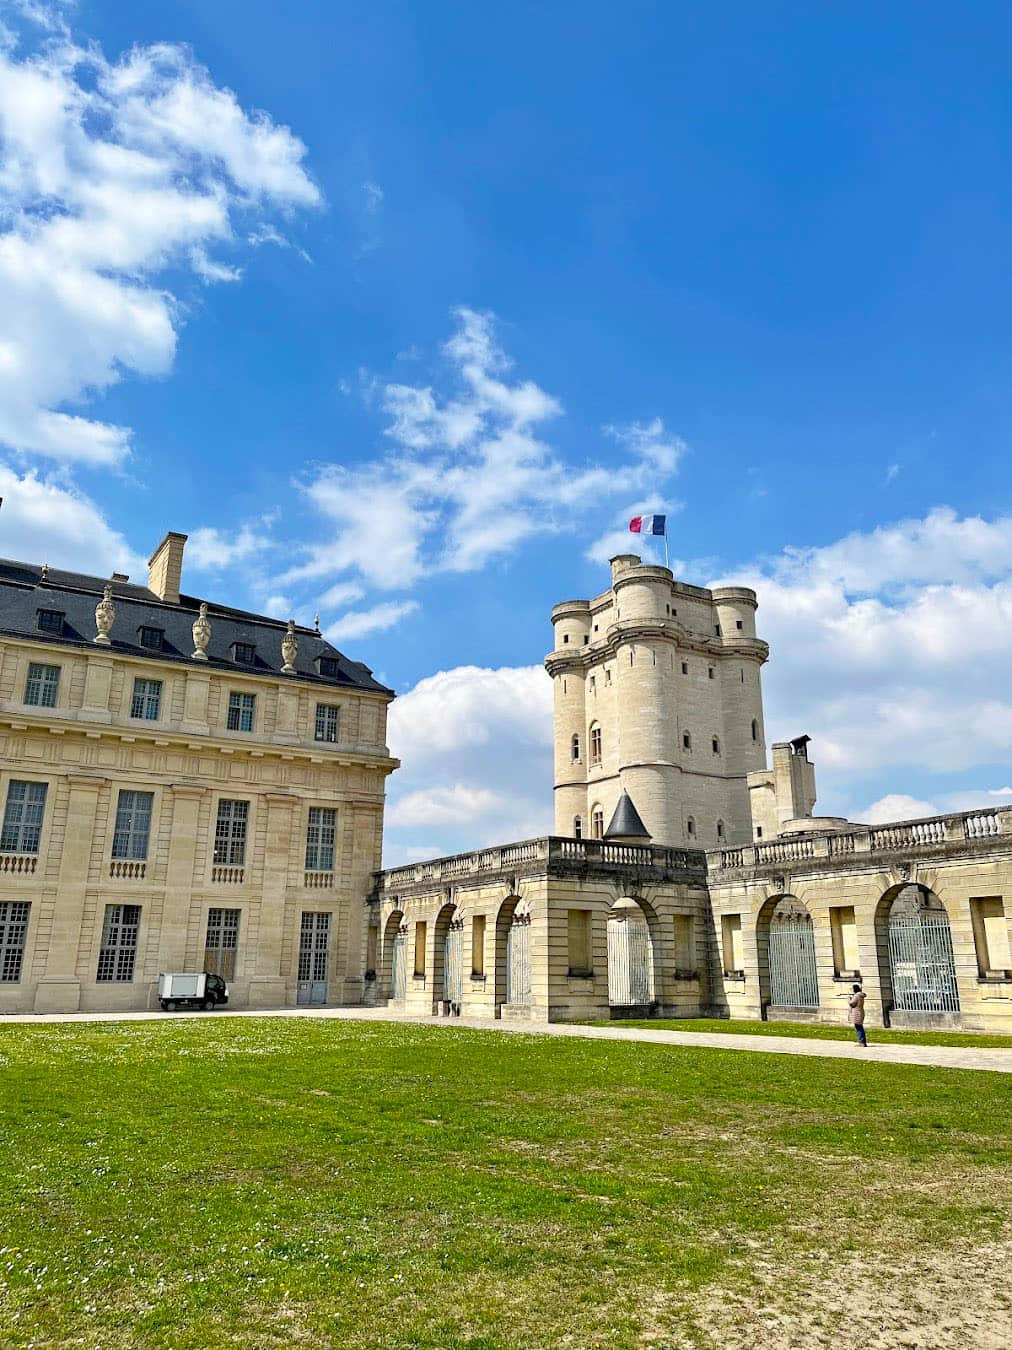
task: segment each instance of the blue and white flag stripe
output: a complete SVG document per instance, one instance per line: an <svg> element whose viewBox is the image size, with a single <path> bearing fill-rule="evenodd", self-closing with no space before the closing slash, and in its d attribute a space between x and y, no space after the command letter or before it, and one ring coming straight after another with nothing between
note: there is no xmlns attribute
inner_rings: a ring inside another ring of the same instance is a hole
<svg viewBox="0 0 1012 1350"><path fill-rule="evenodd" d="M650 515L648 516L636 516L630 519L629 526L630 532L646 535L666 535L666 515Z"/></svg>

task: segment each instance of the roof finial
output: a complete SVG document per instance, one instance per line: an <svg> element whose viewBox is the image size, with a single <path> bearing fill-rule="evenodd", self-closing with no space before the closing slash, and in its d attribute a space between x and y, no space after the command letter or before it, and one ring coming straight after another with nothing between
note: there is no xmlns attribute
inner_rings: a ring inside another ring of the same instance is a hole
<svg viewBox="0 0 1012 1350"><path fill-rule="evenodd" d="M298 655L298 643L296 637L294 619L289 619L281 644L281 649L283 660L282 673L293 674L297 673L294 663Z"/></svg>
<svg viewBox="0 0 1012 1350"><path fill-rule="evenodd" d="M44 562L42 566L40 578L41 581L47 581L49 573L49 566L48 562Z"/></svg>
<svg viewBox="0 0 1012 1350"><path fill-rule="evenodd" d="M314 631L318 636L320 632L320 617L318 612L314 616Z"/></svg>

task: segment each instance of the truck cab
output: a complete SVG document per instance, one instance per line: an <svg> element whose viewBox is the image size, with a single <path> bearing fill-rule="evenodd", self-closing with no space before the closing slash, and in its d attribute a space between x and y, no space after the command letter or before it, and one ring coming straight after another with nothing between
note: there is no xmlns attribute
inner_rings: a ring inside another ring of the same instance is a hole
<svg viewBox="0 0 1012 1350"><path fill-rule="evenodd" d="M200 1008L208 1012L228 1003L229 991L225 980L219 975L211 973L194 973L179 972L160 974L158 984L159 1004L163 1011L172 1012L182 1008Z"/></svg>

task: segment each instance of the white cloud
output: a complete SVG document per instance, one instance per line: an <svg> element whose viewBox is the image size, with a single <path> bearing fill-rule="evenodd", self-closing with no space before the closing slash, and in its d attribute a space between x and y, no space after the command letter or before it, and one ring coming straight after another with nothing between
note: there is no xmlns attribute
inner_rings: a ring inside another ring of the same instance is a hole
<svg viewBox="0 0 1012 1350"><path fill-rule="evenodd" d="M53 566L93 574L121 571L146 584L147 562L132 550L123 536L108 524L97 505L81 492L46 480L33 471L21 476L9 467L0 465L0 497L4 498L0 516L0 529L4 556L37 563L48 562Z"/></svg>
<svg viewBox="0 0 1012 1350"><path fill-rule="evenodd" d="M938 814L938 807L932 801L925 801L903 794L888 794L869 806L856 817L860 822L873 825L928 817Z"/></svg>
<svg viewBox="0 0 1012 1350"><path fill-rule="evenodd" d="M358 638L393 627L403 618L418 610L419 606L415 600L383 603L367 610L357 611L350 611L328 626L326 633L327 638L335 643Z"/></svg>
<svg viewBox="0 0 1012 1350"><path fill-rule="evenodd" d="M192 272L205 283L238 280L239 268L209 252L235 245L235 225L264 229L264 213L317 204L321 196L303 167L305 148L295 135L263 113L243 111L233 91L216 86L186 48L165 44L137 47L111 62L94 46L75 45L52 8L35 6L52 20L53 35L36 51L20 55L12 45L0 46L0 330L0 442L15 450L96 465L114 465L129 451L130 430L67 410L106 389L126 372L150 376L166 374L173 362L179 324L179 306L165 283L171 269Z"/></svg>
<svg viewBox="0 0 1012 1350"><path fill-rule="evenodd" d="M418 790L399 797L387 815L387 825L392 827L409 826L438 827L448 825L472 825L480 818L494 813L498 818L509 806L509 800L499 793L487 788L456 784Z"/></svg>
<svg viewBox="0 0 1012 1350"><path fill-rule="evenodd" d="M270 539L249 525L244 525L231 537L215 527L202 527L190 533L186 547L186 562L197 569L205 571L227 567L261 554L270 546Z"/></svg>

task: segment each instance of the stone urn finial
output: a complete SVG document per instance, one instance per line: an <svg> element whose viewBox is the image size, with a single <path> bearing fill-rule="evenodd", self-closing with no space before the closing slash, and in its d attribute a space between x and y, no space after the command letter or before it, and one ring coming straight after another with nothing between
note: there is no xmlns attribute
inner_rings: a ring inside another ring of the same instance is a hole
<svg viewBox="0 0 1012 1350"><path fill-rule="evenodd" d="M320 616L317 612L314 617L314 630L317 635L321 634L320 633Z"/></svg>
<svg viewBox="0 0 1012 1350"><path fill-rule="evenodd" d="M288 620L287 629L281 643L281 649L283 661L282 673L293 674L297 673L294 664L298 654L298 642L296 637L294 620Z"/></svg>
<svg viewBox="0 0 1012 1350"><path fill-rule="evenodd" d="M105 585L103 593L103 598L97 605L95 611L95 619L98 632L93 642L100 645L112 645L109 635L115 619L115 607L112 600L112 589L110 585Z"/></svg>
<svg viewBox="0 0 1012 1350"><path fill-rule="evenodd" d="M208 658L206 650L211 637L211 625L207 616L208 606L206 602L201 602L198 617L192 625L192 632L194 647L191 659L205 662Z"/></svg>

